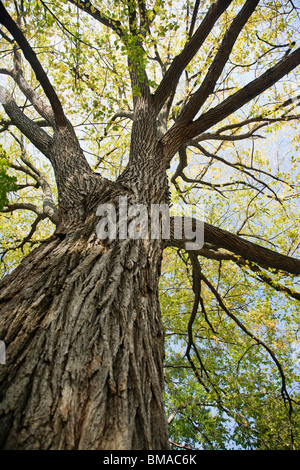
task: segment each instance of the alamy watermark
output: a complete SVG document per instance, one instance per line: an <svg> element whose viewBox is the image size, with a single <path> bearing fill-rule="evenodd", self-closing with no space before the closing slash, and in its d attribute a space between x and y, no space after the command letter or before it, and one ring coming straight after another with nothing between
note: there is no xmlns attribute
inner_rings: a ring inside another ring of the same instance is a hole
<svg viewBox="0 0 300 470"><path fill-rule="evenodd" d="M171 235L171 216L173 221L172 228L172 237L176 240L185 240L185 248L188 250L198 250L203 246L204 240L204 228L202 207L196 207L192 206L187 209L183 208L179 205L173 205L170 209L168 204L152 204L149 211L144 204L128 204L127 196L119 196L118 212L114 205L110 203L99 205L95 214L101 218L96 228L97 237L102 240L109 239L113 240L117 238L121 240L129 239L160 239L169 240Z"/></svg>

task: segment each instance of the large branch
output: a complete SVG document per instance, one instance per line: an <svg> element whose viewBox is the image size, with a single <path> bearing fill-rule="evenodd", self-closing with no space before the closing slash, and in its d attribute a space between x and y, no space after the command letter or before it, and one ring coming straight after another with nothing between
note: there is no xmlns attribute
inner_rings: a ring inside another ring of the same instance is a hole
<svg viewBox="0 0 300 470"><path fill-rule="evenodd" d="M58 213L57 208L53 205L50 206L43 204L43 209L31 203L22 202L18 203L7 204L1 211L3 213L11 213L18 210L26 210L31 211L38 215L42 219L49 218L54 224L58 225Z"/></svg>
<svg viewBox="0 0 300 470"><path fill-rule="evenodd" d="M23 73L21 62L21 55L15 46L14 49L14 68L11 73L11 76L25 96L31 103L37 112L50 124L54 124L54 116L52 108L44 102L37 92L32 88L26 80Z"/></svg>
<svg viewBox="0 0 300 470"><path fill-rule="evenodd" d="M31 66L49 101L54 112L56 123L59 127L64 127L68 124L60 101L47 75L32 48L22 32L10 16L0 0L0 22L3 24L13 37L21 49L25 57Z"/></svg>
<svg viewBox="0 0 300 470"><path fill-rule="evenodd" d="M286 272L292 274L300 275L300 260L277 252L244 239L239 236L220 228L211 225L203 221L204 233L204 241L217 247L225 249L244 259L254 263L266 269L269 268ZM183 224L183 219L180 217L171 217L171 236L168 245L184 248L186 243L191 241L184 238L177 239L174 236L176 226L178 230L178 225ZM193 218L193 229L194 231L201 226L201 222Z"/></svg>
<svg viewBox="0 0 300 470"><path fill-rule="evenodd" d="M243 7L232 22L222 41L219 49L201 85L188 102L180 114L180 119L183 122L188 122L192 120L205 102L208 97L213 91L218 80L228 60L235 43L240 33L259 3L259 0L247 0Z"/></svg>
<svg viewBox="0 0 300 470"><path fill-rule="evenodd" d="M190 130L194 135L198 135L197 129L203 126L207 129L224 119L234 112L239 109L260 94L268 89L294 69L300 64L300 47L292 53L284 58L256 79L251 82L243 88L229 97L217 106L204 114L190 126Z"/></svg>
<svg viewBox="0 0 300 470"><path fill-rule="evenodd" d="M37 206L31 203L21 202L17 202L19 203L14 203L8 204L0 211L3 213L9 213L13 212L17 210L28 210L33 212L40 216L43 215L43 211Z"/></svg>
<svg viewBox="0 0 300 470"><path fill-rule="evenodd" d="M6 91L4 87L0 86L0 101L9 117L10 117L11 121L44 155L48 157L50 147L52 143L52 138L42 129L33 121L26 116L21 110L16 103L11 95Z"/></svg>
<svg viewBox="0 0 300 470"><path fill-rule="evenodd" d="M286 56L260 76L226 99L221 103L203 114L197 119L189 124L180 122L174 124L161 140L161 143L165 146L166 158L170 161L180 147L188 141L209 129L242 107L256 97L268 89L294 69L300 64L300 47L293 52Z"/></svg>
<svg viewBox="0 0 300 470"><path fill-rule="evenodd" d="M9 76L13 79L25 96L30 102L38 113L44 118L43 124L50 126L54 119L54 115L51 107L45 104L36 91L32 89L28 83L25 79L21 71L18 71L15 69L12 70L0 69L0 74L4 74Z"/></svg>
<svg viewBox="0 0 300 470"><path fill-rule="evenodd" d="M218 0L212 4L200 25L194 34L187 43L181 53L174 58L170 66L164 76L154 95L154 102L158 112L164 104L167 98L173 93L177 86L180 78L184 70L197 53L210 33L214 25L221 15L228 7L233 0Z"/></svg>

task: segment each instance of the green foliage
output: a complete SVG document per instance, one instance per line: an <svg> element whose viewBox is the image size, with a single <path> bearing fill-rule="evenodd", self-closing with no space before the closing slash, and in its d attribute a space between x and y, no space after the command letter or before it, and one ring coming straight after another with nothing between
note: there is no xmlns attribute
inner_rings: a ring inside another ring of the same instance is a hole
<svg viewBox="0 0 300 470"><path fill-rule="evenodd" d="M17 179L15 176L11 176L8 172L9 166L9 161L7 157L6 152L0 144L0 210L2 210L4 206L8 203L8 193L12 191L16 191L18 188L16 183Z"/></svg>
<svg viewBox="0 0 300 470"><path fill-rule="evenodd" d="M192 350L191 357L197 371L196 380L192 366L186 355L188 323L193 301L191 286L191 274L189 285L185 282L187 266L185 261L178 261L177 253L171 251L165 255L163 275L161 279L161 301L167 341L166 356L166 386L165 399L169 417L173 418L170 424L171 440L190 448L212 450L249 449L292 449L292 444L298 449L300 445L299 410L297 404L299 400L298 380L299 366L293 355L295 335L299 328L299 302L289 302L288 307L280 296L276 299L272 290L246 278L232 265L222 267L216 262L205 261L201 268L212 279L222 279L221 293L226 302L250 330L270 345L284 366L288 388L291 392L294 402L291 420L289 406L280 393L281 385L280 375L272 359L265 350L243 332L219 307L211 292L203 284L202 295L205 305L205 315L200 309L193 327L193 336L197 350Z"/></svg>

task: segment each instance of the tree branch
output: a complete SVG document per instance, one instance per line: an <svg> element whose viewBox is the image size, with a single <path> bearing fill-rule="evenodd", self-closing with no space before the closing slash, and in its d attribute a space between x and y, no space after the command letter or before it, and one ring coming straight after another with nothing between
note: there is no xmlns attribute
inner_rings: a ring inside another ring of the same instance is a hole
<svg viewBox="0 0 300 470"><path fill-rule="evenodd" d="M40 187L42 191L42 197L43 209L38 211L37 213L49 218L56 226L59 219L58 210L53 200L51 188L48 182L46 177L39 169L35 167L29 159L26 154L26 150L24 144L23 139L18 139L16 135L11 132L12 135L16 141L19 145L21 150L21 160L26 166L21 165L11 164L12 167L23 172L27 174L37 182L38 187Z"/></svg>
<svg viewBox="0 0 300 470"><path fill-rule="evenodd" d="M201 256L207 259L214 260L219 262L224 261L232 261L240 267L247 270L251 270L253 274L250 273L254 278L268 285L278 292L281 292L297 300L300 300L300 293L289 287L276 281L269 275L266 272L261 270L256 264L250 263L244 259L239 256L222 249L218 249L217 247L213 247L213 245L205 244L201 249L196 251L196 256Z"/></svg>
<svg viewBox="0 0 300 470"><path fill-rule="evenodd" d="M31 225L31 228L29 232L23 240L16 240L21 242L20 243L14 247L10 247L4 250L1 254L1 261L2 261L4 257L9 251L14 250L21 249L22 251L26 243L30 243L31 245L35 244L40 243L39 241L35 241L31 240L32 237L36 231L38 225L41 220L43 220L44 216L38 215L34 221Z"/></svg>
<svg viewBox="0 0 300 470"><path fill-rule="evenodd" d="M200 276L201 280L204 282L211 291L215 297L219 305L226 314L230 318L237 324L242 331L255 341L255 343L261 346L265 349L272 359L276 366L279 372L281 379L281 392L284 402L287 400L289 405L289 416L290 418L293 408L291 399L286 387L286 379L283 367L282 366L272 349L262 340L252 333L227 307L224 302L221 296L217 290L201 271Z"/></svg>
<svg viewBox="0 0 300 470"><path fill-rule="evenodd" d="M225 141L234 142L232 141L237 141L249 139L250 137L255 138L261 138L261 135L253 134L258 130L267 126L272 123L277 122L285 122L300 119L300 115L291 115L293 116L288 116L277 118L272 119L268 119L258 118L256 121L261 121L261 124L256 124L258 125L252 127L249 131L242 134L222 134L220 130L212 133L208 132L203 133L193 139L191 143L196 142L212 140ZM239 128L238 124L234 124L234 128ZM246 124L241 123L241 126L246 125ZM255 117L252 121L255 122Z"/></svg>
<svg viewBox="0 0 300 470"><path fill-rule="evenodd" d="M219 122L260 94L272 86L300 64L300 47L294 51L294 52L280 60L276 65L272 67L256 79L251 82L243 88L226 99L219 105L205 113L191 125L191 132L194 132L197 127L201 128L203 120L205 123L205 127L209 125L209 127Z"/></svg>
<svg viewBox="0 0 300 470"><path fill-rule="evenodd" d="M278 292L281 292L297 300L300 300L300 292L298 292L278 282L273 280L268 274L264 272L257 266L251 263L250 264L244 263L243 264L246 267L250 267L251 271L256 274L255 278L267 284L271 287ZM234 261L239 265L242 264L238 259Z"/></svg>
<svg viewBox="0 0 300 470"><path fill-rule="evenodd" d="M204 241L213 245L218 248L223 248L246 260L253 262L266 269L273 269L286 272L291 274L300 275L300 260L277 252L244 239L237 235L225 230L203 222L204 228ZM184 233L184 220L180 217L171 217L171 235L170 240L166 243L169 245L179 247L184 249L187 242L192 242L183 237L179 240L174 238L175 228L181 225L182 229L182 233ZM196 228L200 226L200 221L193 218L193 223L192 228L195 234Z"/></svg>
<svg viewBox="0 0 300 470"><path fill-rule="evenodd" d="M24 77L23 72L21 65L21 55L14 46L14 68L11 72L10 75L14 80L27 99L29 100L35 109L39 114L42 117L50 124L54 125L54 116L53 111L51 107L45 104L41 97L32 88L29 84Z"/></svg>
<svg viewBox="0 0 300 470"><path fill-rule="evenodd" d="M287 56L283 57L277 64L269 69L259 77L251 82L241 89L226 99L221 103L203 114L197 119L189 124L180 121L174 124L161 140L161 142L164 146L167 160L170 161L173 157L177 150L189 140L202 133L223 120L237 110L241 108L251 100L265 91L294 69L300 64L300 47Z"/></svg>
<svg viewBox="0 0 300 470"><path fill-rule="evenodd" d="M7 114L10 118L12 122L43 154L48 157L50 145L52 144L52 138L42 129L33 121L24 114L17 105L11 95L6 91L4 87L0 86L0 100Z"/></svg>
<svg viewBox="0 0 300 470"><path fill-rule="evenodd" d="M195 3L192 16L190 27L188 32L188 36L189 38L192 36L194 29L198 13L200 2L200 0L196 0Z"/></svg>
<svg viewBox="0 0 300 470"><path fill-rule="evenodd" d="M138 7L140 15L140 31L143 36L144 36L148 33L150 33L150 23L151 23L150 19L147 14L146 3L146 1L144 0L137 0L138 2Z"/></svg>
<svg viewBox="0 0 300 470"><path fill-rule="evenodd" d="M181 75L184 70L200 49L216 22L222 14L228 7L232 1L226 0L218 0L212 4L200 25L194 34L187 43L181 53L174 58L169 68L166 72L154 95L154 103L158 112L164 104L169 95L173 93L177 86Z"/></svg>
<svg viewBox="0 0 300 470"><path fill-rule="evenodd" d="M222 72L228 60L234 45L241 31L255 10L260 0L247 0L243 7L233 20L221 43L220 47L200 87L188 102L181 112L180 114L179 121L188 122L192 120L205 102L208 97L214 90L216 83Z"/></svg>
<svg viewBox="0 0 300 470"><path fill-rule="evenodd" d="M204 155L208 158L217 160L230 167L243 172L243 173L251 178L269 190L273 195L276 200L280 202L279 198L273 189L264 181L257 178L251 171L260 173L270 177L273 179L282 183L286 183L282 179L263 170L254 167L250 167L240 162L235 163L231 163L231 162L223 158L218 156L217 154L213 154L208 151L201 145L195 142L193 143L191 140L190 144L199 150Z"/></svg>
<svg viewBox="0 0 300 470"><path fill-rule="evenodd" d="M9 213L13 212L17 210L28 210L32 212L33 212L39 216L41 216L44 214L43 213L39 207L30 203L20 202L18 203L14 203L8 204L0 211L3 213Z"/></svg>
<svg viewBox="0 0 300 470"><path fill-rule="evenodd" d="M105 26L111 29L121 38L123 37L123 33L122 28L120 21L112 19L103 13L97 8L90 3L84 0L78 1L80 0L67 0L78 8L91 16Z"/></svg>
<svg viewBox="0 0 300 470"><path fill-rule="evenodd" d="M0 21L8 30L18 44L27 60L31 66L49 101L54 112L56 124L60 127L64 127L68 124L60 101L48 77L31 46L20 29L12 19L3 5L3 4L0 0Z"/></svg>
<svg viewBox="0 0 300 470"><path fill-rule="evenodd" d="M214 244L219 247L224 248L242 257L246 260L252 261L267 269L269 268L277 270L285 271L292 274L300 275L300 260L279 253L244 239L220 228L215 227L207 223L204 223L204 237L206 242Z"/></svg>

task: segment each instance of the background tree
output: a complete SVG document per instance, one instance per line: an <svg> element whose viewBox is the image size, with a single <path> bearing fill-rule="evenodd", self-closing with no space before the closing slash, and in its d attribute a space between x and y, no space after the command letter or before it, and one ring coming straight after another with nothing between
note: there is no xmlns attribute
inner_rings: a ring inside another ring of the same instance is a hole
<svg viewBox="0 0 300 470"><path fill-rule="evenodd" d="M0 3L2 75L0 98L3 105L2 130L11 173L5 170L5 179L16 186L6 187L3 211L3 279L1 283L1 339L7 344L7 364L1 367L1 447L21 449L165 449L169 447L168 420L172 445L200 448L299 448L298 379L294 351L299 328L297 278L300 272L298 230L299 222L298 201L297 112L298 98L295 73L300 62L300 50L297 46L299 13L296 2L236 1L157 2L131 1L91 2L38 0ZM135 239L98 240L95 231L99 218L95 213L99 204L112 203L118 209L119 195L127 196L129 202L147 205L166 203L183 209L205 207L204 246L196 251L186 251L185 241L172 236L167 240ZM168 415L166 419L163 394L164 381ZM164 373L165 338L167 355Z"/></svg>

